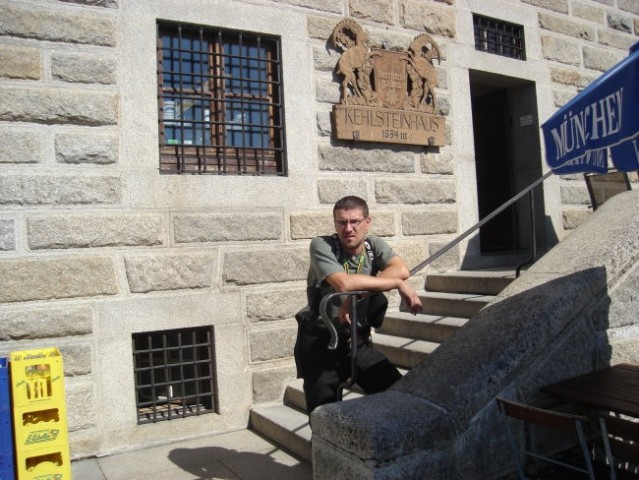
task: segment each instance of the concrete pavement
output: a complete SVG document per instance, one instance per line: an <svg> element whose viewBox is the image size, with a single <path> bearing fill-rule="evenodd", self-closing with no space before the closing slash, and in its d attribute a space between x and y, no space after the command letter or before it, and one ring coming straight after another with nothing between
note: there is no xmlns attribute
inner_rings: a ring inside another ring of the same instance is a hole
<svg viewBox="0 0 639 480"><path fill-rule="evenodd" d="M240 431L212 436L98 458L79 460L72 463L72 480L252 480L313 480L311 465L292 456L251 430Z"/></svg>

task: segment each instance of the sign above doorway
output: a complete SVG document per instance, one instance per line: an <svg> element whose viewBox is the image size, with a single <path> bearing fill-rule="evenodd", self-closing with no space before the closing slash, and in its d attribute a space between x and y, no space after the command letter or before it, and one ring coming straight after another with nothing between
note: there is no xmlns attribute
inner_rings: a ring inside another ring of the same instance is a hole
<svg viewBox="0 0 639 480"><path fill-rule="evenodd" d="M436 113L436 99L437 73L433 62L435 58L440 62L441 58L439 47L427 33L416 36L406 51L388 50L372 43L369 36L359 24L351 19L344 19L335 26L330 40L334 47L342 52L335 69L341 80L339 104L333 106L333 122L335 137L341 140L363 141L426 146L443 146L445 142L445 119Z"/></svg>

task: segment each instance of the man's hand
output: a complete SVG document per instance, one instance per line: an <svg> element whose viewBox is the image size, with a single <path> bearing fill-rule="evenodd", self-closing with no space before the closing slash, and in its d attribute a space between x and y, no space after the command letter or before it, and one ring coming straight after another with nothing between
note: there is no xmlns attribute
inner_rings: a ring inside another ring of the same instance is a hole
<svg viewBox="0 0 639 480"><path fill-rule="evenodd" d="M403 302L412 314L416 314L421 312L422 307L421 300L419 296L415 290L409 286L406 282L402 282L398 290Z"/></svg>
<svg viewBox="0 0 639 480"><path fill-rule="evenodd" d="M339 311L339 315L338 320L341 325L345 325L349 326L351 324L350 313L351 302L352 296L348 295L345 299L340 306Z"/></svg>

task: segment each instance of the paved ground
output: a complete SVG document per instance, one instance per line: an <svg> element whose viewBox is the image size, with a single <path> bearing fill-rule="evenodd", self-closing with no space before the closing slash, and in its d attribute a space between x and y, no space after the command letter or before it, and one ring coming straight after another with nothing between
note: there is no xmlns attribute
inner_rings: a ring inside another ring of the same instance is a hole
<svg viewBox="0 0 639 480"><path fill-rule="evenodd" d="M312 480L312 468L310 464L296 458L281 450L251 430L242 430L237 432L213 436L94 459L88 459L72 462L72 476L73 480L243 480Z"/></svg>

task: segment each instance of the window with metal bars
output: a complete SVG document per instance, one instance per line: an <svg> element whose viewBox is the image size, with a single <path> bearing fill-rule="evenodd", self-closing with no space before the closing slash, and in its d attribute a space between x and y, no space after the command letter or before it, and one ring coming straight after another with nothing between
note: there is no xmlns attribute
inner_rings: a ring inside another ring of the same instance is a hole
<svg viewBox="0 0 639 480"><path fill-rule="evenodd" d="M280 38L260 34L161 22L158 26L158 89L160 156L160 172L167 173L286 175L285 134Z"/></svg>
<svg viewBox="0 0 639 480"><path fill-rule="evenodd" d="M210 326L184 329L137 333L132 334L136 404L138 415L138 424L150 423L216 412L213 343L213 332Z"/></svg>
<svg viewBox="0 0 639 480"><path fill-rule="evenodd" d="M514 24L483 16L474 14L473 16L475 45L476 50L482 51L519 60L526 60L523 26Z"/></svg>

